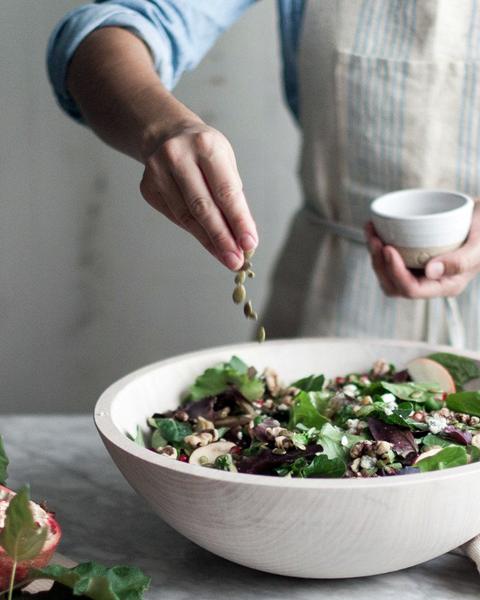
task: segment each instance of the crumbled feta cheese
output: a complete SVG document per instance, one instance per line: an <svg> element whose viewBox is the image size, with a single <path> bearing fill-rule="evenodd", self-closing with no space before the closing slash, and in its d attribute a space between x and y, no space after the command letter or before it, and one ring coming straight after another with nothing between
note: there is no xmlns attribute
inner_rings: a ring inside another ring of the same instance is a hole
<svg viewBox="0 0 480 600"><path fill-rule="evenodd" d="M342 446L347 447L348 447L349 444L348 439L346 435L343 435L340 442Z"/></svg>
<svg viewBox="0 0 480 600"><path fill-rule="evenodd" d="M360 462L360 466L362 469L369 470L375 468L376 464L377 461L375 457L367 456L369 455L364 455L363 457L362 455Z"/></svg>
<svg viewBox="0 0 480 600"><path fill-rule="evenodd" d="M437 434L443 431L448 423L445 417L440 415L436 414L434 415L427 415L425 420L429 428L429 431L433 434Z"/></svg>
<svg viewBox="0 0 480 600"><path fill-rule="evenodd" d="M358 388L355 384L350 383L343 387L343 393L348 396L352 397L356 397L359 393L359 389Z"/></svg>
<svg viewBox="0 0 480 600"><path fill-rule="evenodd" d="M382 399L386 406L385 407L385 415L389 415L393 414L393 411L398 408L398 407L395 396L391 393L386 393L381 396Z"/></svg>

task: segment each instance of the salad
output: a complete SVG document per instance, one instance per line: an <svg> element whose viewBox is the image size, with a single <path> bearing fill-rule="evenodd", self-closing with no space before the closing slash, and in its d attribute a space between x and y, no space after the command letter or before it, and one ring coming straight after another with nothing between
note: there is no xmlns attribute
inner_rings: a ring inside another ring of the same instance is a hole
<svg viewBox="0 0 480 600"><path fill-rule="evenodd" d="M312 478L363 478L392 476L443 469L478 461L480 457L480 391L467 391L462 387L469 381L480 377L479 365L470 359L445 352L413 360L402 371L384 360L379 360L366 372L347 374L328 380L321 374L308 376L288 384L282 383L277 373L269 367L260 373L237 357L208 369L195 380L180 406L175 410L153 414L148 420L149 434L144 434L140 426L134 438L135 442L171 459L225 471L281 477Z"/></svg>

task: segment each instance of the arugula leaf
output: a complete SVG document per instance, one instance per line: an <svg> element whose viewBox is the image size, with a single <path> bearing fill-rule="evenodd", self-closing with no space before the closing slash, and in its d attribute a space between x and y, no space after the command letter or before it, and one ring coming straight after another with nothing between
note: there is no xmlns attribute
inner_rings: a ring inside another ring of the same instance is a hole
<svg viewBox="0 0 480 600"><path fill-rule="evenodd" d="M451 441L445 439L439 436L432 434L427 434L421 441L424 447L432 447L436 446L445 447L452 446Z"/></svg>
<svg viewBox="0 0 480 600"><path fill-rule="evenodd" d="M291 411L290 424L289 426L292 430L296 425L300 423L304 425L308 428L312 427L319 428L328 421L327 417L320 413L318 409L317 400L319 400L317 392L308 392L302 391L295 397Z"/></svg>
<svg viewBox="0 0 480 600"><path fill-rule="evenodd" d="M206 397L218 395L232 386L236 388L247 400L254 401L258 399L263 395L265 388L264 384L258 377L250 377L248 373L248 367L239 358L234 356L229 362L220 364L208 369L196 379L195 383L189 389L189 393L186 399L188 401L197 401Z"/></svg>
<svg viewBox="0 0 480 600"><path fill-rule="evenodd" d="M427 457L417 462L415 465L421 472L425 472L439 470L467 464L467 451L465 447L453 445L444 448L433 456Z"/></svg>
<svg viewBox="0 0 480 600"><path fill-rule="evenodd" d="M306 392L315 391L322 391L324 384L326 378L322 375L315 376L311 375L309 376L298 380L291 384L291 386L297 388Z"/></svg>
<svg viewBox="0 0 480 600"><path fill-rule="evenodd" d="M5 525L0 535L0 545L14 562L34 559L41 551L46 541L48 530L46 527L40 528L36 524L33 517L30 505L30 495L28 486L25 486L12 498L6 511Z"/></svg>
<svg viewBox="0 0 480 600"><path fill-rule="evenodd" d="M128 437L135 443L139 446L144 448L146 447L143 433L141 428L138 424L137 427L135 435L130 435L129 433Z"/></svg>
<svg viewBox="0 0 480 600"><path fill-rule="evenodd" d="M7 468L9 464L9 460L6 454L5 448L4 448L2 436L0 434L0 484L5 484L8 477L8 473Z"/></svg>
<svg viewBox="0 0 480 600"><path fill-rule="evenodd" d="M381 383L383 388L395 395L399 399L407 401L413 401L417 403L422 403L428 400L434 400L437 393L441 391L439 385L432 383L415 383L411 382L399 383L393 383L382 381Z"/></svg>
<svg viewBox="0 0 480 600"><path fill-rule="evenodd" d="M152 446L157 447L161 445L163 440L169 443L177 444L183 442L184 438L192 433L192 426L187 422L180 422L172 418L156 418L155 423L157 428L152 437ZM159 443L155 446L153 443L155 434L157 434L155 441Z"/></svg>
<svg viewBox="0 0 480 600"><path fill-rule="evenodd" d="M461 386L471 380L480 377L480 365L471 359L469 358L449 353L435 353L428 356L428 358L434 360L446 368L452 376L457 385Z"/></svg>
<svg viewBox="0 0 480 600"><path fill-rule="evenodd" d="M38 578L48 578L60 583L72 589L74 595L82 595L95 600L142 600L151 580L139 569L134 567L118 566L108 568L93 562L87 562L72 568L68 568L58 565L53 565L33 571L33 575Z"/></svg>
<svg viewBox="0 0 480 600"><path fill-rule="evenodd" d="M473 392L464 391L447 395L446 404L449 409L454 411L464 413L471 415L480 416L480 391Z"/></svg>

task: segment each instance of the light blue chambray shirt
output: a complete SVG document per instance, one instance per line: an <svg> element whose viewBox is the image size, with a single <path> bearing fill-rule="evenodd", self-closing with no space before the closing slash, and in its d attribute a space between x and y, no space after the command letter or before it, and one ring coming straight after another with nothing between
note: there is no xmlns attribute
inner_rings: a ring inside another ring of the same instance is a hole
<svg viewBox="0 0 480 600"><path fill-rule="evenodd" d="M67 91L65 81L68 64L80 43L92 31L102 27L115 26L127 28L143 40L150 49L156 70L165 86L170 90L174 87L184 71L193 70L221 34L241 16L245 10L258 0L96 0L96 2L79 7L70 12L62 19L53 32L49 41L47 61L50 80L59 103L70 116L81 121L81 115L74 101ZM278 4L283 63L284 87L287 101L294 115L298 115L297 52L301 20L306 0L277 0Z"/></svg>

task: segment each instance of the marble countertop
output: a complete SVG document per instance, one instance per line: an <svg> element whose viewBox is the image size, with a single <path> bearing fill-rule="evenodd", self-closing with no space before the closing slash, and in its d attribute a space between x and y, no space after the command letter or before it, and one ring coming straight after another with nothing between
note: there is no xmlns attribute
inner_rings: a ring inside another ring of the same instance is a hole
<svg viewBox="0 0 480 600"><path fill-rule="evenodd" d="M13 489L29 481L35 500L47 499L50 509L55 511L64 532L60 552L78 561L97 560L107 564L130 564L138 566L152 577L152 587L145 598L164 600L209 600L213 597L234 600L263 599L267 600L370 599L387 600L401 597L405 600L435 599L442 600L480 598L480 576L471 562L459 556L447 555L414 568L386 575L351 580L315 580L293 579L261 573L226 561L200 548L177 533L152 513L146 503L134 493L117 470L100 441L90 417L86 416L0 416L0 427L11 462L9 483Z"/></svg>

